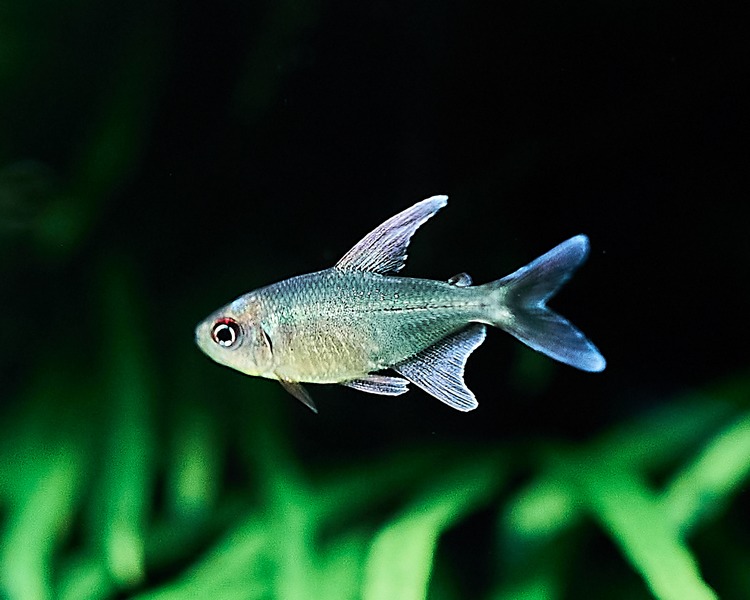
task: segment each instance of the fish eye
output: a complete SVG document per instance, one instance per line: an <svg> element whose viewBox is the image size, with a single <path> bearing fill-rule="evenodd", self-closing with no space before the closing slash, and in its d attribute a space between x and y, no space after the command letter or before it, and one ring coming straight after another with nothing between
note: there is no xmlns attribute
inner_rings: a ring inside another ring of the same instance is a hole
<svg viewBox="0 0 750 600"><path fill-rule="evenodd" d="M228 318L222 318L215 323L211 331L212 340L223 347L230 347L237 343L241 332L240 326L234 319Z"/></svg>

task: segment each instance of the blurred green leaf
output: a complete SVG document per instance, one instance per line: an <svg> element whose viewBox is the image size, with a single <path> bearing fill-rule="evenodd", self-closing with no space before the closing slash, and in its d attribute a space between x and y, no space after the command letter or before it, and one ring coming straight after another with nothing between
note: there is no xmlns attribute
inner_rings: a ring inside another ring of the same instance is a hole
<svg viewBox="0 0 750 600"><path fill-rule="evenodd" d="M175 582L164 585L158 589L134 596L139 600L176 600L186 598L207 598L211 597L232 598L262 598L270 592L273 570L268 555L269 549L273 544L274 539L270 534L266 521L253 515L244 523L230 531L224 538L193 566L185 570Z"/></svg>
<svg viewBox="0 0 750 600"><path fill-rule="evenodd" d="M308 591L308 598L316 597L322 600L327 600L356 598L360 597L360 589L369 542L369 536L360 530L340 535L329 544L327 548L320 553L315 581Z"/></svg>
<svg viewBox="0 0 750 600"><path fill-rule="evenodd" d="M500 597L511 597L517 593L537 593L554 579L535 557L546 552L556 538L579 521L583 509L588 508L602 524L658 598L713 598L715 593L702 581L693 556L681 537L701 516L718 511L727 498L750 473L750 419L742 417L721 429L733 412L729 399L736 402L749 387L746 378L741 377L720 384L712 389L687 395L680 401L665 406L602 436L587 446L564 449L558 448L543 453L541 473L510 501L503 515L500 530L504 551L515 559L509 562L511 570L537 568L516 577L518 582L500 592ZM642 479L646 473L684 460L708 439L707 446L675 477L662 496L651 490Z"/></svg>
<svg viewBox="0 0 750 600"><path fill-rule="evenodd" d="M205 404L192 397L188 389L184 387L179 408L170 421L172 442L169 457L167 489L167 501L170 512L177 517L199 519L210 512L217 502L219 493L224 440L217 430L215 419Z"/></svg>
<svg viewBox="0 0 750 600"><path fill-rule="evenodd" d="M643 577L657 598L664 600L708 600L718 598L715 594L702 580L693 556L680 537L677 530L669 521L663 509L655 497L634 473L603 461L581 465L579 479L584 487L584 497L593 513L611 535L633 566Z"/></svg>
<svg viewBox="0 0 750 600"><path fill-rule="evenodd" d="M699 402L693 398L684 404L673 404L647 414L635 422L627 424L593 441L584 453L607 460L611 464L622 464L622 468L653 469L675 460L726 420L731 410L728 404L720 402ZM543 453L544 468L533 482L522 489L508 505L504 518L503 528L516 545L522 539L531 540L551 536L573 524L579 514L580 500L575 481L575 473L581 466L580 450L554 448Z"/></svg>
<svg viewBox="0 0 750 600"><path fill-rule="evenodd" d="M462 517L490 498L498 486L503 473L503 467L491 459L484 459L472 464L464 464L442 473L428 489L422 490L397 518L386 525L376 536L372 543L366 565L363 595L364 600L383 600L397 598L404 600L420 600L426 597L436 544L440 534Z"/></svg>
<svg viewBox="0 0 750 600"><path fill-rule="evenodd" d="M146 330L144 309L140 302L134 277L126 264L114 261L106 265L103 283L103 313L109 323L107 341L110 345L107 355L105 388L108 402L108 418L103 461L101 500L102 504L100 542L114 580L123 585L133 585L141 581L145 575L144 552L144 535L153 492L154 466L154 435L151 411L155 393L153 363L144 334Z"/></svg>
<svg viewBox="0 0 750 600"><path fill-rule="evenodd" d="M493 596L493 600L553 600L560 597L560 591L557 586L554 577L550 577L548 573L542 571L536 573L524 582L507 587Z"/></svg>
<svg viewBox="0 0 750 600"><path fill-rule="evenodd" d="M750 473L750 415L744 415L718 434L700 453L695 460L690 463L677 474L665 491L662 499L668 520L679 530L686 533L702 518L718 512L724 508L730 497L747 478Z"/></svg>
<svg viewBox="0 0 750 600"><path fill-rule="evenodd" d="M74 523L78 506L86 492L84 483L90 474L91 424L78 409L86 403L88 391L74 362L66 359L43 360L22 406L24 410L5 423L5 429L0 435L0 499L8 509L3 522L0 540L0 591L12 600L41 600L53 597L54 560Z"/></svg>
<svg viewBox="0 0 750 600"><path fill-rule="evenodd" d="M402 495L416 484L429 480L436 467L436 463L442 464L442 457L451 450L437 450L433 448L420 448L403 451L395 451L376 460L365 461L343 468L331 468L317 487L317 500L310 505L318 510L317 521L326 526L332 526L349 521L393 498Z"/></svg>
<svg viewBox="0 0 750 600"><path fill-rule="evenodd" d="M568 479L559 477L556 473L542 475L533 485L527 487L509 504L504 519L503 528L508 536L517 544L522 537L527 540L540 539L547 539L557 534L561 529L571 526L580 514L578 502L575 488Z"/></svg>
<svg viewBox="0 0 750 600"><path fill-rule="evenodd" d="M116 587L103 560L97 556L78 557L68 560L58 586L56 598L60 600L97 600L111 597L116 592Z"/></svg>
<svg viewBox="0 0 750 600"><path fill-rule="evenodd" d="M639 418L623 425L603 435L591 445L589 452L593 455L607 456L610 461L616 461L627 466L636 466L640 469L649 470L660 468L681 458L731 417L733 409L720 392L716 393L693 394L662 406L655 410L647 412Z"/></svg>
<svg viewBox="0 0 750 600"><path fill-rule="evenodd" d="M69 527L78 498L86 460L81 447L73 444L56 448L46 456L36 458L40 463L31 493L9 514L0 544L0 581L8 596L16 600L45 600L53 597L51 583L53 553L65 529Z"/></svg>

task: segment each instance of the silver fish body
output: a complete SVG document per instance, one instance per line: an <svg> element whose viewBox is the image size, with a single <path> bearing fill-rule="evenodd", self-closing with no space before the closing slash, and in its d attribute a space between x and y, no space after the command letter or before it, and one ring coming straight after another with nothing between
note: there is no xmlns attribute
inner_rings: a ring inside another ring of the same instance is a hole
<svg viewBox="0 0 750 600"><path fill-rule="evenodd" d="M589 242L585 236L574 237L508 277L475 287L467 274L460 274L446 282L395 276L406 260L406 249L413 232L446 203L446 196L437 196L421 202L390 219L368 235L332 268L291 278L246 294L208 317L196 328L196 340L201 349L218 362L251 375L279 380L294 395L314 409L314 404L300 383L341 383L367 392L392 395L404 394L410 381L452 407L463 411L474 409L478 403L463 381L463 368L470 353L484 341L485 324L503 328L533 348L582 370L599 371L606 365L598 350L572 325L544 305L586 257ZM381 373L387 369L395 371L395 376Z"/></svg>
<svg viewBox="0 0 750 600"><path fill-rule="evenodd" d="M274 349L274 373L289 380L319 383L338 383L391 367L466 326L469 322L487 319L486 294L479 288L460 287L439 281L387 276L364 272L347 272L331 269L292 278L259 290L254 298L266 316L266 330Z"/></svg>

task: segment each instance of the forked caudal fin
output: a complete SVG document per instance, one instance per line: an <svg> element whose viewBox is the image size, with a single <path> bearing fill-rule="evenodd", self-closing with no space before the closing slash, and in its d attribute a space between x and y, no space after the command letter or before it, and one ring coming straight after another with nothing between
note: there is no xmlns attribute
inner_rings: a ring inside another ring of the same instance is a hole
<svg viewBox="0 0 750 600"><path fill-rule="evenodd" d="M495 297L494 308L490 314L489 323L506 331L530 347L556 360L585 371L594 372L602 371L606 365L605 359L594 345L575 327L563 317L546 307L546 303L560 288L587 257L589 248L588 238L584 235L578 235L564 242L517 271L501 279L485 285Z"/></svg>

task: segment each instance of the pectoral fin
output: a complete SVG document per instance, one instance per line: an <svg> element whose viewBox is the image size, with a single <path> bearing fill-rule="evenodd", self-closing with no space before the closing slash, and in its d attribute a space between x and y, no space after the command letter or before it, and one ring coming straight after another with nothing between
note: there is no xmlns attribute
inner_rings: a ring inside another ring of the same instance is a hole
<svg viewBox="0 0 750 600"><path fill-rule="evenodd" d="M376 374L370 374L361 378L341 383L344 385L362 391L370 393L392 396L397 396L407 392L409 381L400 377L395 377Z"/></svg>
<svg viewBox="0 0 750 600"><path fill-rule="evenodd" d="M485 340L486 330L485 325L471 324L464 329L440 341L393 368L397 372L431 395L455 409L466 412L475 409L478 404L474 395L466 386L463 378L464 368L469 355Z"/></svg>
<svg viewBox="0 0 750 600"><path fill-rule="evenodd" d="M366 236L343 256L334 267L343 270L368 271L383 274L397 272L403 267L407 256L406 252L410 239L417 229L440 209L447 204L447 196L439 195L424 200L390 218Z"/></svg>
<svg viewBox="0 0 750 600"><path fill-rule="evenodd" d="M298 382L294 382L282 379L278 379L284 389L311 409L316 414L318 411L311 397L305 388Z"/></svg>

